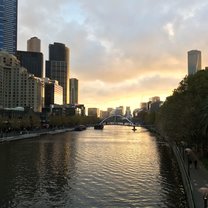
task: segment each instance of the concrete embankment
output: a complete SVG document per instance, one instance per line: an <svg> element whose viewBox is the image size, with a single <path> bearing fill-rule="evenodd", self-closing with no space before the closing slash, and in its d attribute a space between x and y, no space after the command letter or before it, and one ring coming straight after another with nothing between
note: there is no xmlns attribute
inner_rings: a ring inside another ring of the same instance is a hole
<svg viewBox="0 0 208 208"><path fill-rule="evenodd" d="M34 138L39 137L43 135L48 135L46 134L51 135L55 134L64 133L70 131L74 130L72 129L74 128L68 128L66 129L60 129L48 131L33 133L29 133L18 135L11 136L0 138L0 142L8 142L20 140Z"/></svg>

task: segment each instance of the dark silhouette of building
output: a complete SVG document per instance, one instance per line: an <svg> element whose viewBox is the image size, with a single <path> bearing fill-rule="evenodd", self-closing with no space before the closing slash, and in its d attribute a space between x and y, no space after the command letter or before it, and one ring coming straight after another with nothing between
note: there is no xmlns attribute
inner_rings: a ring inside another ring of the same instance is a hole
<svg viewBox="0 0 208 208"><path fill-rule="evenodd" d="M17 51L16 54L17 59L19 60L21 65L27 69L29 73L33 74L37 77L39 77L43 78L43 54L40 52L21 51Z"/></svg>
<svg viewBox="0 0 208 208"><path fill-rule="evenodd" d="M49 59L50 60L46 61L46 77L47 77L53 80L57 80L59 83L63 88L63 103L65 104L69 104L69 73L70 69L69 64L69 48L67 48L64 44L60 43L49 44Z"/></svg>

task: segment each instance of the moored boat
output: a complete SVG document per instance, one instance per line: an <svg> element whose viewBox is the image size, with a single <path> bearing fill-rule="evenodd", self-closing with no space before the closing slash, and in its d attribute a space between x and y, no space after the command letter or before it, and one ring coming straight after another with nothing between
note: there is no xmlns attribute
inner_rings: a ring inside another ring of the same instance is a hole
<svg viewBox="0 0 208 208"><path fill-rule="evenodd" d="M104 125L102 124L96 124L94 127L94 129L102 130L104 127Z"/></svg>
<svg viewBox="0 0 208 208"><path fill-rule="evenodd" d="M79 125L75 127L74 130L75 131L79 131L86 130L86 126L84 125Z"/></svg>

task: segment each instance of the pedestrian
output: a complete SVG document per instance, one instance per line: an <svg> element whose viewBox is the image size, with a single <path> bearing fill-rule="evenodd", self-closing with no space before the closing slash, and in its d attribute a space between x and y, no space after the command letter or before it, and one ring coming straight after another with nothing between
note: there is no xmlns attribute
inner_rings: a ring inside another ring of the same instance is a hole
<svg viewBox="0 0 208 208"><path fill-rule="evenodd" d="M194 162L195 169L197 169L197 163L198 163L196 158Z"/></svg>

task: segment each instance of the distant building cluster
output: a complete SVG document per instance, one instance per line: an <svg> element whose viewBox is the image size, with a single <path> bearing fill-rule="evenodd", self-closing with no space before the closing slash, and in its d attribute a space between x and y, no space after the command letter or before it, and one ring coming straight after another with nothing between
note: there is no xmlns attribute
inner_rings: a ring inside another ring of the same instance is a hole
<svg viewBox="0 0 208 208"><path fill-rule="evenodd" d="M155 96L148 99L150 100L147 102L143 102L140 104L140 108L135 109L133 112L133 117L141 117L144 111L145 112L157 112L160 108L163 103L163 101L161 101L159 96Z"/></svg>
<svg viewBox="0 0 208 208"><path fill-rule="evenodd" d="M132 117L131 110L129 106L127 106L125 112L124 111L124 107L122 106L120 106L115 108L109 108L105 111L101 110L98 108L88 108L88 116L100 117L102 119L106 118L113 115L117 115L124 116L128 118L131 118Z"/></svg>
<svg viewBox="0 0 208 208"><path fill-rule="evenodd" d="M31 109L36 112L46 112L66 114L70 112L76 114L85 115L85 109L84 105L78 103L78 98L79 94L78 89L78 79L74 78L70 79L70 49L62 43L49 44L49 59L45 63L45 71L44 68L44 57L41 51L41 41L38 37L33 37L27 40L27 50L23 51L17 50L17 32L18 0L11 0L9 1L0 1L0 82L0 109L22 107Z"/></svg>

